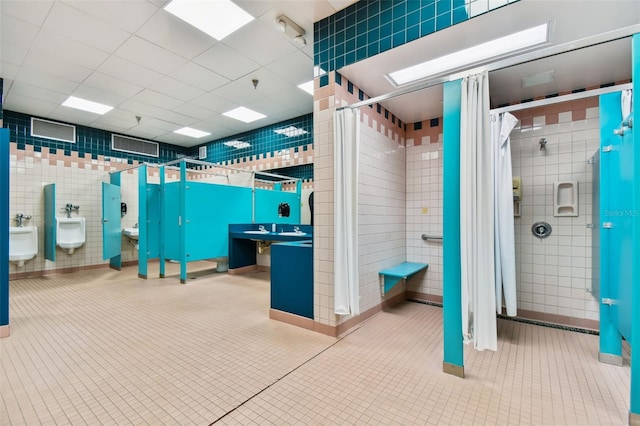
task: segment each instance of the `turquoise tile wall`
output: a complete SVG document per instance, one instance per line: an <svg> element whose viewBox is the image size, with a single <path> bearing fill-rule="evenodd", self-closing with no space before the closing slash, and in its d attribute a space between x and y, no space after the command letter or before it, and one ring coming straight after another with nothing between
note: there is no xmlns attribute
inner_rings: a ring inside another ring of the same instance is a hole
<svg viewBox="0 0 640 426"><path fill-rule="evenodd" d="M327 72L335 70L420 38L469 19L466 5L472 0L362 0L314 24L314 64ZM328 76L320 76L320 87L329 84ZM519 0L505 0L501 5ZM490 1L487 7L492 7Z"/></svg>
<svg viewBox="0 0 640 426"><path fill-rule="evenodd" d="M160 154L159 158L121 152L111 150L111 132L84 126L76 125L76 143L71 143L30 136L31 115L8 111L4 111L3 126L11 130L11 142L16 142L19 150L24 150L26 145L32 145L35 152L40 152L43 147L49 148L49 153L54 154L62 152L69 157L72 152L77 152L81 159L87 153L91 154L91 159L97 159L99 155L111 158L124 158L130 165L135 160L142 162L157 163L163 163L183 157L192 155L194 149L181 147L169 144L160 143L159 148Z"/></svg>

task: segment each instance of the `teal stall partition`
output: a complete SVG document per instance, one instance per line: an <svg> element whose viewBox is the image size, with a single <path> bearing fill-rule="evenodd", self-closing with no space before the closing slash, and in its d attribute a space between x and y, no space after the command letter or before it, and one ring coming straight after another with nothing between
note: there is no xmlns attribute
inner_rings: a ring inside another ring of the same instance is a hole
<svg viewBox="0 0 640 426"><path fill-rule="evenodd" d="M464 353L462 329L461 286L460 229L460 136L461 102L461 79L444 83L443 118L443 195L443 315L444 343L443 372L464 378Z"/></svg>
<svg viewBox="0 0 640 426"><path fill-rule="evenodd" d="M56 216L56 184L49 184L44 187L44 237L45 259L52 261L56 261L56 253L57 237L56 233L57 229Z"/></svg>
<svg viewBox="0 0 640 426"><path fill-rule="evenodd" d="M163 222L162 227L163 245L163 254L165 259L176 260L180 260L180 221L180 182L172 182L164 185L163 204Z"/></svg>
<svg viewBox="0 0 640 426"><path fill-rule="evenodd" d="M119 173L110 175L112 183L102 183L102 220L103 242L103 260L110 259L110 266L115 269L121 269L121 213L120 204L121 200L119 180Z"/></svg>
<svg viewBox="0 0 640 426"><path fill-rule="evenodd" d="M5 337L9 335L9 267L8 263L9 253L9 184L10 172L9 174L10 133L9 129L4 128L0 130L0 337Z"/></svg>
<svg viewBox="0 0 640 426"><path fill-rule="evenodd" d="M160 189L160 185L154 184L148 184L147 179L148 175L147 170L147 166L141 166L138 170L138 224L139 228L138 251L138 277L147 279L148 275L148 260L160 257L161 228L160 223L161 206Z"/></svg>
<svg viewBox="0 0 640 426"><path fill-rule="evenodd" d="M301 197L299 193L295 192L286 192L279 190L275 190L255 189L255 223L280 223L299 224L301 220ZM288 204L290 208L290 213L289 217L283 217L278 214L278 208L280 204ZM250 223L248 222L234 222L237 223Z"/></svg>

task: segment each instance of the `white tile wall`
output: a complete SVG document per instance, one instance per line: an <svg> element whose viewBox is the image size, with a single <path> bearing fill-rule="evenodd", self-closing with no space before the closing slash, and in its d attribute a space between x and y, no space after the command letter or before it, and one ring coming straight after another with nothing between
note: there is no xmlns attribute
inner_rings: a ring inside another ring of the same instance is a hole
<svg viewBox="0 0 640 426"><path fill-rule="evenodd" d="M406 192L405 187L405 149L395 141L362 123L361 127L358 213L359 227L359 256L360 308L363 312L381 303L380 282L378 271L405 261L406 210L405 205Z"/></svg>
<svg viewBox="0 0 640 426"><path fill-rule="evenodd" d="M442 236L442 193L443 183L442 142L418 145L406 148L407 167L406 178L406 233L407 261L423 263L428 263L429 267L424 275L416 275L410 281L408 287L409 291L438 296L442 296L442 241L433 240L423 241L420 235Z"/></svg>
<svg viewBox="0 0 640 426"><path fill-rule="evenodd" d="M518 295L518 307L525 310L595 320L599 319L598 303L589 292L591 285L591 229L586 228L592 218L592 170L587 161L599 148L599 128L598 107L587 109L587 119L571 121L571 111L559 113L559 123L546 125L543 117L535 117L533 128L522 130L518 127L511 133L513 174L522 177L523 192L521 206L522 217L515 218L515 224ZM557 181L579 181L579 217L553 217L553 184ZM552 235L545 239L538 239L531 234L531 225L538 221L548 222L553 228ZM542 137L547 139L546 150L541 152L539 142Z"/></svg>

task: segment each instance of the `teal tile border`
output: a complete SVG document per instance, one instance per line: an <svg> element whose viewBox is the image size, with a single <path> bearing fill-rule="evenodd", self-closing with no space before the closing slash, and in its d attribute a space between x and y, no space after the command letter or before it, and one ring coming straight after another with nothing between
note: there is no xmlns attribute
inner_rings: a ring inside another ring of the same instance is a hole
<svg viewBox="0 0 640 426"><path fill-rule="evenodd" d="M333 15L314 23L314 64L327 72L338 70L346 66L410 42L469 19L466 5L470 0L361 0L340 11ZM329 85L328 77L320 76L320 87ZM505 0L505 3L494 7L495 9L520 0Z"/></svg>

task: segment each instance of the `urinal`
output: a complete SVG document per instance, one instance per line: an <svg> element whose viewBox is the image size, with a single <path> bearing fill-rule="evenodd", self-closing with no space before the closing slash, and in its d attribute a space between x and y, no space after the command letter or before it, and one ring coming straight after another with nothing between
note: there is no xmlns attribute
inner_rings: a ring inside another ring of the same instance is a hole
<svg viewBox="0 0 640 426"><path fill-rule="evenodd" d="M18 267L23 267L25 262L33 258L37 255L38 247L37 227L29 226L31 227L10 227L9 236L9 261L16 263Z"/></svg>
<svg viewBox="0 0 640 426"><path fill-rule="evenodd" d="M67 251L70 255L74 253L75 249L81 247L85 242L85 218L56 218L57 224L57 233L56 231L57 246Z"/></svg>

